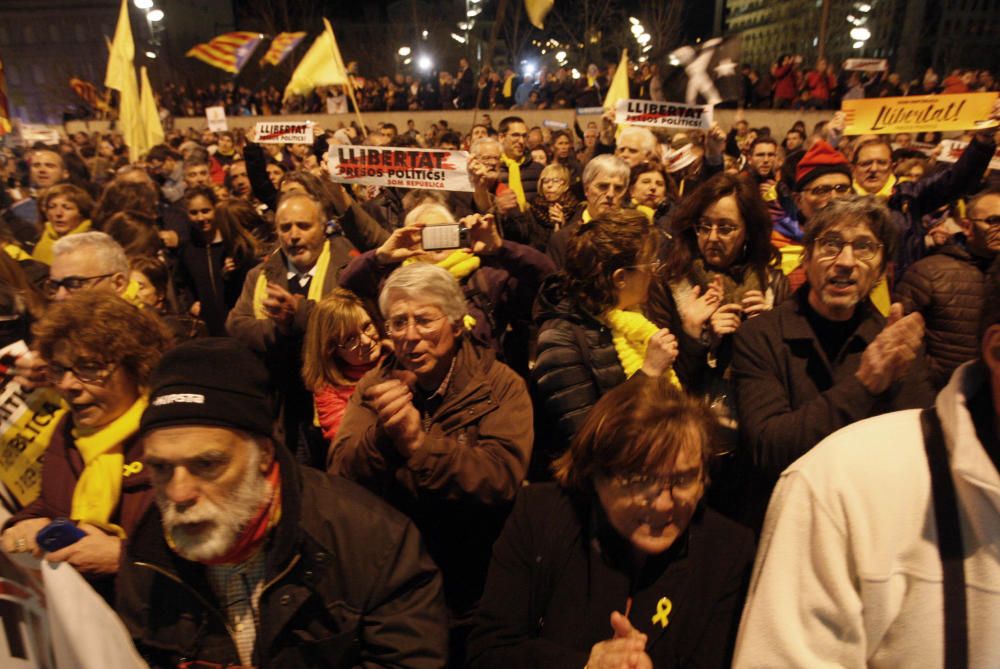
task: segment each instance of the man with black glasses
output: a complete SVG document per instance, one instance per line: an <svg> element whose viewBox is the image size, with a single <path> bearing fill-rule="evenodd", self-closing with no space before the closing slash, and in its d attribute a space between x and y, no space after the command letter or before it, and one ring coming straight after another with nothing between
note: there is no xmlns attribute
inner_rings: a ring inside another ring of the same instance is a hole
<svg viewBox="0 0 1000 669"><path fill-rule="evenodd" d="M66 236L53 246L53 258L49 278L44 285L48 297L55 301L64 301L71 293L84 289L108 290L124 297L129 285L129 266L127 257L121 246L105 233L95 231Z"/></svg>
<svg viewBox="0 0 1000 669"><path fill-rule="evenodd" d="M853 196L834 200L812 218L803 239L806 282L791 299L743 325L735 337L732 368L736 384L740 427L756 471L767 482L758 493L768 492L778 474L822 439L847 424L889 411L926 406L934 398L920 355L925 323L919 314L903 315L902 305L894 304L886 320L867 299L873 286L883 277L896 245L897 233L887 208L874 198Z"/></svg>

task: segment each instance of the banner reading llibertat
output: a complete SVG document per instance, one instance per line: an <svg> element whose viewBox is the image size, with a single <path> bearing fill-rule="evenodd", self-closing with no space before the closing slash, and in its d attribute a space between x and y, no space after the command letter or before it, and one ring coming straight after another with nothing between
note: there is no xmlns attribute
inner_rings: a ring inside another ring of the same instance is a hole
<svg viewBox="0 0 1000 669"><path fill-rule="evenodd" d="M334 182L447 191L473 192L468 173L468 152L459 151L388 148L383 149L360 146L335 146L330 148L326 160L328 170Z"/></svg>
<svg viewBox="0 0 1000 669"><path fill-rule="evenodd" d="M256 142L260 144L279 143L313 144L314 140L313 123L308 121L297 121L293 122L258 122L255 128Z"/></svg>
<svg viewBox="0 0 1000 669"><path fill-rule="evenodd" d="M999 96L996 92L962 94L864 99L843 101L842 110L846 116L846 135L913 133L939 131L954 131L994 127L997 123L987 121L994 103Z"/></svg>
<svg viewBox="0 0 1000 669"><path fill-rule="evenodd" d="M621 124L678 129L695 129L708 130L711 126L713 118L713 109L711 105L694 105L672 102L654 102L647 100L622 99L617 102L615 123Z"/></svg>

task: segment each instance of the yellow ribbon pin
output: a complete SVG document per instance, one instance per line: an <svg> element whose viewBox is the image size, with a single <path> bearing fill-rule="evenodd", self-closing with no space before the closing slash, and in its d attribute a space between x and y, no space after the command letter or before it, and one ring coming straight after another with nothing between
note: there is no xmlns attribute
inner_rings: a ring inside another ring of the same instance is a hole
<svg viewBox="0 0 1000 669"><path fill-rule="evenodd" d="M134 474L140 473L143 469L143 463L140 461L133 461L135 462L124 464L123 467L123 477L128 477Z"/></svg>
<svg viewBox="0 0 1000 669"><path fill-rule="evenodd" d="M669 621L668 616L672 610L672 601L666 597L662 597L657 604L657 612L652 618L652 622L655 624L659 624L664 628L668 627Z"/></svg>

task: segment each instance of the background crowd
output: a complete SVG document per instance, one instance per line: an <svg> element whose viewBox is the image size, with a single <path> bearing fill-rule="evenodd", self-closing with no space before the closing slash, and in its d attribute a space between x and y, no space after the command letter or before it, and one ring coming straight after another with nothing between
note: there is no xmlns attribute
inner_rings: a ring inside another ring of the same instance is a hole
<svg viewBox="0 0 1000 669"><path fill-rule="evenodd" d="M521 74L508 67L498 71L485 66L477 76L463 58L454 72L443 70L424 75L375 76L359 72L356 62L349 64L358 104L362 111L392 111L460 109L562 109L601 106L617 65L590 65L585 73L566 67L542 68L534 74ZM823 59L809 67L799 55L786 55L765 69L744 65L738 73L742 95L725 103L734 107L796 109L838 109L842 99L995 91L1000 87L994 74L986 70L956 70L941 74L929 69L918 79L907 81L894 72L866 72L843 70ZM254 88L230 82L199 87L167 83L159 102L174 117L201 117L206 107L223 105L230 116L275 115L293 113L344 113L352 108L343 86L318 87L308 96L294 95L283 101L280 89L275 86ZM657 64L645 63L629 74L630 98L666 101L664 79Z"/></svg>
<svg viewBox="0 0 1000 669"><path fill-rule="evenodd" d="M957 162L940 161L933 136L845 136L843 113L810 128L798 123L781 138L741 120L701 132L616 128L610 113L559 131L486 114L467 132L446 125L318 128L315 144L258 144L252 132L175 131L133 163L119 135L79 132L55 145L1 149L0 304L6 380L51 430L10 422L0 467L25 471L4 496L17 513L2 533L5 551L42 553L35 536L55 516L76 519L87 537L46 557L75 565L118 610L140 650L156 667L195 660L251 666L326 666L336 660L392 666L577 667L730 666L817 665L851 654L894 653L902 636L927 634L886 614L882 637L829 639L804 623L788 649L781 646L800 611L767 603L770 590L750 588L749 631L736 640L765 509L777 484L762 541L782 546L770 568L790 575L821 611L853 586L846 549L795 562L803 537L781 533L782 500L826 523L827 508L796 496L781 474L836 431L891 411L928 407L951 379L986 378L979 344L996 298L1000 221L993 126L960 135L969 144ZM474 75L464 61L454 76L442 72L432 81L366 79L361 109L552 108L600 105L608 73L597 69L575 81L565 69L524 82L512 72ZM828 108L862 88L865 96L997 89L989 72L958 72L905 86L892 74L867 81L789 56L751 87L753 106ZM323 162L331 145L468 149L470 192L440 192L336 183ZM346 105L334 89L282 107L276 93L224 87L166 90L161 101L173 114L194 116L219 101L240 115ZM432 248L433 228L462 224L462 248ZM636 96L657 99L656 68L649 65L633 81ZM977 625L994 614L997 603L986 598L970 609ZM868 608L899 606L888 593L864 591ZM997 658L994 640L973 650ZM841 536L834 517L823 537Z"/></svg>

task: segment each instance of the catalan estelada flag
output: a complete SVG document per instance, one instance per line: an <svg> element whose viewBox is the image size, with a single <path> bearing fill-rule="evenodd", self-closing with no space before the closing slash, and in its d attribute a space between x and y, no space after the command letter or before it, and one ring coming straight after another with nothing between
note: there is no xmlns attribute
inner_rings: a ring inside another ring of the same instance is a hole
<svg viewBox="0 0 1000 669"><path fill-rule="evenodd" d="M254 51L263 37L258 33L241 31L220 35L205 43L197 45L187 52L185 56L196 58L210 65L234 74L238 73Z"/></svg>
<svg viewBox="0 0 1000 669"><path fill-rule="evenodd" d="M287 55L291 53L307 34L304 30L301 32L282 32L275 36L267 52L261 61L261 64L268 63L274 66L279 65Z"/></svg>
<svg viewBox="0 0 1000 669"><path fill-rule="evenodd" d="M8 102L6 80L2 58L0 58L0 137L11 131L10 114Z"/></svg>

